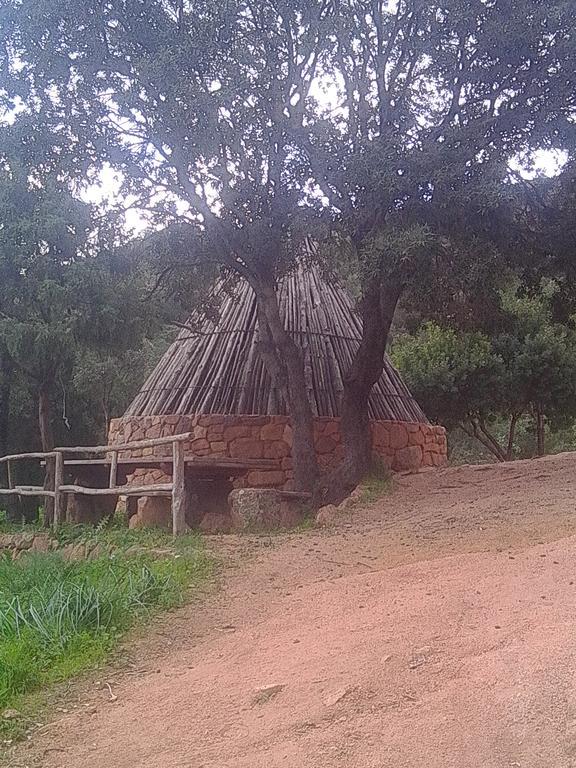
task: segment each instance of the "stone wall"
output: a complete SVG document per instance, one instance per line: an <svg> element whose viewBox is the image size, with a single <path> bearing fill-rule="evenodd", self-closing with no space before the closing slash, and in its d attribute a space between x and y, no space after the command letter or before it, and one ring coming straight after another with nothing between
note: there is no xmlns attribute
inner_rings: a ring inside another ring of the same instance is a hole
<svg viewBox="0 0 576 768"><path fill-rule="evenodd" d="M201 456L276 459L278 466L270 469L250 471L242 480L237 481L238 486L291 488L293 475L291 454L292 432L288 417L278 416L225 416L221 415L171 416L128 417L112 420L108 442L115 444L167 436L188 432L193 433L193 438L185 444L186 453ZM379 421L371 423L374 452L394 471L414 470L424 467L440 466L446 463L447 457L446 431L443 427L416 423ZM327 469L337 465L343 455L339 418L315 418L315 442L321 468ZM171 445L163 445L131 452L133 457L170 455ZM157 481L163 476L160 470L150 472L150 481Z"/></svg>

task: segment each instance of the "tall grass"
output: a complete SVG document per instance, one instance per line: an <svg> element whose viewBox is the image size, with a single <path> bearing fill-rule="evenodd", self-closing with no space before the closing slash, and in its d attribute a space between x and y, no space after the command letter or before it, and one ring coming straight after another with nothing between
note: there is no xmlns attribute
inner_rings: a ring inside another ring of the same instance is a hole
<svg viewBox="0 0 576 768"><path fill-rule="evenodd" d="M200 547L198 540L188 538L187 544L178 544L178 552L168 551L164 558L154 559L144 553L132 554L118 550L113 557L106 556L93 561L66 562L58 552L25 555L15 562L5 556L0 559L0 709L14 705L18 697L30 691L67 678L105 658L125 630L154 609L171 606L180 602L187 586L206 577L210 569L209 560Z"/></svg>

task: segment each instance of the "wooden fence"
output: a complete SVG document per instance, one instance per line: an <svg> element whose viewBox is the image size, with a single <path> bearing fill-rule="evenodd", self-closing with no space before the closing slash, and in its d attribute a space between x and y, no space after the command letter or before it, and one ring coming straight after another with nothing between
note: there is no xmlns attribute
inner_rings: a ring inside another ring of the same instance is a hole
<svg viewBox="0 0 576 768"><path fill-rule="evenodd" d="M150 439L115 445L58 447L49 452L41 452L17 454L1 457L0 464L7 464L8 488L0 488L0 495L36 496L54 499L53 527L58 527L65 515L65 501L67 493L95 496L172 496L172 520L174 536L186 531L185 517L187 500L186 493L184 443L193 438L192 432L167 437ZM133 485L117 486L118 455L125 451L144 449L172 443L172 482L139 486ZM110 473L107 487L97 488L64 484L65 455L67 455L83 454L92 456L103 455L110 457ZM23 460L44 460L47 465L52 461L54 470L54 483L52 489L39 486L14 485L13 463Z"/></svg>

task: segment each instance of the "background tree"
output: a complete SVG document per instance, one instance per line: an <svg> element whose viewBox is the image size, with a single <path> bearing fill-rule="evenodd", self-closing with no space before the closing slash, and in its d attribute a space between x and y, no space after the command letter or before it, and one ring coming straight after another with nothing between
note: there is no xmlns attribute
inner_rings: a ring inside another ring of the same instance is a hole
<svg viewBox="0 0 576 768"><path fill-rule="evenodd" d="M533 454L544 455L544 421L559 426L574 418L576 398L576 333L572 320L567 324L557 323L552 316L553 301L557 291L556 283L545 283L537 294L530 293L515 280L501 291L502 316L506 327L490 336L484 331L467 331L426 321L415 333L399 335L392 348L393 358L428 415L450 429L458 428L478 441L500 461L514 459L516 431L521 418L534 419L536 441ZM499 439L498 428L504 422L507 426L504 440Z"/></svg>
<svg viewBox="0 0 576 768"><path fill-rule="evenodd" d="M338 4L332 41L330 78L338 84L336 102L302 139L318 196L322 196L333 215L328 227L349 250L361 290L360 309L364 325L364 338L345 383L342 418L347 460L343 469L352 485L370 458L367 402L372 386L382 372L383 356L396 304L414 285L432 292L437 277L444 288L453 273L479 272L498 255L500 271L506 259L528 256L522 224L514 214L522 187L510 185L509 162L518 154L528 159L536 148L553 147L573 151L575 52L573 44L574 18L569 4L562 0L544 5L537 0L443 1L400 0L396 3L350 0Z"/></svg>
<svg viewBox="0 0 576 768"><path fill-rule="evenodd" d="M0 345L2 369L0 410L5 451L10 432L11 410L22 397L21 388L26 387L35 406L39 441L42 450L49 451L55 446L55 425L61 439L71 427L68 409L68 397L75 370L88 352L119 356L138 341L154 321L154 307L141 301L146 275L131 266L118 250L110 251L103 242L102 231L97 230L89 207L74 197L58 174L31 166L20 144L19 125L13 130L5 126L1 134L0 185L0 280L3 289L0 298ZM56 422L54 410L57 403L62 417ZM46 480L50 485L53 467L49 465Z"/></svg>
<svg viewBox="0 0 576 768"><path fill-rule="evenodd" d="M290 236L294 217L299 213L300 189L308 178L290 133L305 125L312 105L311 89L322 53L330 2L314 0L299 3L270 0L257 4L236 0L219 3L197 2L190 4L161 0L90 4L65 0L34 0L24 8L19 2L9 2L3 15L1 33L7 43L0 67L7 108L21 102L52 128L56 141L74 146L74 158L67 169L81 177L96 171L104 161L123 172L123 198L149 212L153 222L186 224L187 254L181 268L205 261L221 265L247 280L257 296L262 357L287 405L294 426L293 453L296 483L309 489L318 475L310 409L301 350L284 328L276 298L276 283L296 254Z"/></svg>
<svg viewBox="0 0 576 768"><path fill-rule="evenodd" d="M509 184L509 160L550 145L572 152L575 81L574 18L568 0L556 0L545 6L538 0L442 0L400 0L393 4L368 0L305 0L301 2L230 0L222 4L132 0L85 5L76 0L9 0L1 19L4 48L0 86L6 108L22 107L51 127L53 145L67 158L67 174L90 179L105 161L124 174L123 201L149 211L152 223L184 222L189 254L181 267L200 261L217 263L248 280L257 295L263 357L293 419L295 474L300 488L311 488L318 474L301 350L283 327L276 298L276 282L295 259L295 235L312 217L324 222L356 272L364 330L361 346L347 378L341 414L347 461L321 490L336 497L358 481L370 458L367 402L372 386L381 373L388 333L398 299L415 283L431 286L433 277L499 254L522 254L525 243L515 201L523 188ZM324 110L315 95L324 88L332 98Z"/></svg>

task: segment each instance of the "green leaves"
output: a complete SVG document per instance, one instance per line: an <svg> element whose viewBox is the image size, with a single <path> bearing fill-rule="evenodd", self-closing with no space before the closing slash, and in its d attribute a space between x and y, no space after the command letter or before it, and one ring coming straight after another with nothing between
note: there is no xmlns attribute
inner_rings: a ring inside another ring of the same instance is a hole
<svg viewBox="0 0 576 768"><path fill-rule="evenodd" d="M415 334L401 336L393 343L392 356L414 394L430 417L449 427L481 421L484 425L498 418L543 412L552 424L562 425L576 416L576 330L572 323L562 324L554 321L552 311L553 302L558 286L546 280L538 292L531 292L516 281L512 281L501 292L504 329L489 335L483 333L464 331L430 322L423 324Z"/></svg>
<svg viewBox="0 0 576 768"><path fill-rule="evenodd" d="M412 392L430 418L449 427L453 427L473 413L481 412L490 413L498 397L499 383L502 372L502 361L493 351L490 339L482 333L476 332L464 333L429 322L423 325L414 336L405 335L396 339L391 352L393 360L403 375Z"/></svg>

